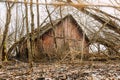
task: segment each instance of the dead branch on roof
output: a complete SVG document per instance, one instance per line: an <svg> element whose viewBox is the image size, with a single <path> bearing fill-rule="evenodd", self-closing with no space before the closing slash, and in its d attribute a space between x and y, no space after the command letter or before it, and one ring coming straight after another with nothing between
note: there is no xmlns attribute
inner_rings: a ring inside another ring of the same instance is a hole
<svg viewBox="0 0 120 80"><path fill-rule="evenodd" d="M112 15L105 12L99 9L92 8L92 10L94 10L98 13L104 14L104 15L112 18L116 20L120 21L120 18L113 16Z"/></svg>
<svg viewBox="0 0 120 80"><path fill-rule="evenodd" d="M90 16L102 24L106 23L107 19L103 17L101 17L88 11L84 9L83 10L79 9L81 11L86 14ZM110 20L108 21L110 22L105 25L110 29L115 31L115 32L120 34L120 28L117 28L120 26L112 20Z"/></svg>
<svg viewBox="0 0 120 80"><path fill-rule="evenodd" d="M48 6L46 4L46 8L49 18L53 31L54 40L55 44L55 48L57 49L57 44L55 36L55 28L54 30L55 27L52 21L52 19L50 13L48 9ZM47 4L47 1L45 0L46 2Z"/></svg>

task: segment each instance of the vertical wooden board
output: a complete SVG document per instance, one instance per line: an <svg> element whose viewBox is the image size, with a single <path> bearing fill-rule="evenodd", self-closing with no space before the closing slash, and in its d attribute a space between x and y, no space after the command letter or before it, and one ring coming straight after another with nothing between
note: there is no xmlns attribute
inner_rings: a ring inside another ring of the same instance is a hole
<svg viewBox="0 0 120 80"><path fill-rule="evenodd" d="M58 37L63 37L63 28L64 30L62 23L58 25L56 25L55 32L55 36Z"/></svg>
<svg viewBox="0 0 120 80"><path fill-rule="evenodd" d="M51 32L49 32L43 35L43 39L42 42L44 51L47 52L52 51L50 50L54 48L54 40Z"/></svg>
<svg viewBox="0 0 120 80"><path fill-rule="evenodd" d="M65 32L66 42L68 42L71 49L80 50L81 50L82 46L83 35L82 32L79 31L78 27L79 26L74 23L71 23L73 22L69 19L66 19L63 24L64 29L65 27ZM85 48L85 53L86 53L90 50L88 48ZM87 43L85 40L84 43L85 47L87 44Z"/></svg>
<svg viewBox="0 0 120 80"><path fill-rule="evenodd" d="M59 38L56 39L57 43L57 47L60 48L63 46L64 46L64 44L63 39Z"/></svg>

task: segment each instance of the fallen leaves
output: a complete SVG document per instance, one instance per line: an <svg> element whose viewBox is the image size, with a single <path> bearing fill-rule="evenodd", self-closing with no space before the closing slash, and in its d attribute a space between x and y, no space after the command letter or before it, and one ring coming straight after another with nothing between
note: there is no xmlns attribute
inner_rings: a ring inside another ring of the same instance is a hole
<svg viewBox="0 0 120 80"><path fill-rule="evenodd" d="M49 64L51 63L45 64L37 63L33 63L33 71L28 74L29 69L30 69L28 65L28 63L24 63L20 62L22 63L18 63L16 67L15 65L10 65L10 64L5 66L0 69L0 79L4 79L17 80L119 80L120 78L120 69L119 65L120 66L119 62L110 63L94 62L86 62L83 64L59 64L53 63Z"/></svg>

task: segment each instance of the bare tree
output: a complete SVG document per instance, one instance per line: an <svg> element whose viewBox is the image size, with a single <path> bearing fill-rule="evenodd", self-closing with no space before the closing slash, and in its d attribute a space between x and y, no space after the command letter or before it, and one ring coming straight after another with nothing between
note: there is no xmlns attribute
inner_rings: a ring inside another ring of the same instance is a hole
<svg viewBox="0 0 120 80"><path fill-rule="evenodd" d="M28 37L27 42L27 46L28 54L27 52L28 58L28 60L30 56L28 55L31 54L31 49L30 44L31 46L30 41L29 31L28 18L28 6L26 0L24 0L25 8L25 16L26 22L25 20L26 24L26 31L28 36L26 37Z"/></svg>
<svg viewBox="0 0 120 80"><path fill-rule="evenodd" d="M25 32L25 18L26 20L25 14L22 8L23 4L21 4L21 8L22 18L22 23L21 30L19 36L19 38L21 38ZM26 31L27 33L27 30Z"/></svg>
<svg viewBox="0 0 120 80"><path fill-rule="evenodd" d="M37 4L36 6L37 8L37 27L41 26L40 25L39 14L39 3L38 5L39 1L37 0L36 0Z"/></svg>
<svg viewBox="0 0 120 80"><path fill-rule="evenodd" d="M2 61L7 60L7 46L6 48L7 43L6 39L7 39L9 27L10 22L11 18L11 11L14 5L14 3L10 4L12 3L7 2L6 5L6 11L7 9L6 14L6 18L5 29L3 33L3 37L1 47L0 49L2 50L0 50L2 55Z"/></svg>
<svg viewBox="0 0 120 80"><path fill-rule="evenodd" d="M33 6L33 0L30 0L30 8L31 22L31 33L29 37L30 37L30 47L31 53L29 53L29 60L31 71L32 69L32 63L35 52L35 48L34 39L34 19Z"/></svg>

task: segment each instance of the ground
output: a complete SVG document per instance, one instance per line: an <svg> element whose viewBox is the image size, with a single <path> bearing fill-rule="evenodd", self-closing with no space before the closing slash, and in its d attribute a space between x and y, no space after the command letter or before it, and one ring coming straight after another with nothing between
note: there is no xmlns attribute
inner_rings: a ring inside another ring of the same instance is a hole
<svg viewBox="0 0 120 80"><path fill-rule="evenodd" d="M120 80L120 61L107 61L103 62L97 61L85 61L81 63L33 63L33 71L28 67L28 63L20 62L21 61L18 61L14 62L3 62L3 63L0 69L0 80Z"/></svg>

